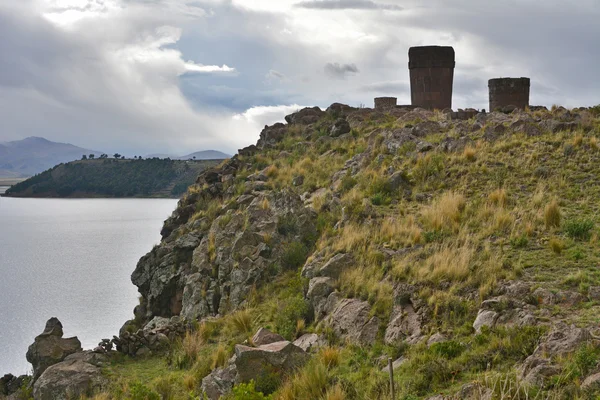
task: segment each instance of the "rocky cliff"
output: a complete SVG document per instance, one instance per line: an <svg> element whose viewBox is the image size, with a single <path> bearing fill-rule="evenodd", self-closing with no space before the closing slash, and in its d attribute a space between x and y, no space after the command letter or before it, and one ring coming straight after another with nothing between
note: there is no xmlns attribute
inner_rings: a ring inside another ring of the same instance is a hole
<svg viewBox="0 0 600 400"><path fill-rule="evenodd" d="M325 111L310 107L286 117L286 123L265 127L257 144L243 149L231 159L202 173L163 226L161 243L141 259L131 277L141 295L132 320L124 325L118 337L104 341L98 351L115 357L112 345L122 354L104 373L111 377L101 390L107 398L134 398L137 393L184 399L190 394L211 398L356 399L391 399L387 362L392 358L398 399L595 398L600 392L600 349L595 331L600 308L599 235L596 198L600 191L599 108L568 110L560 107L485 113L473 111L439 112L397 107L381 111L334 104Z"/></svg>

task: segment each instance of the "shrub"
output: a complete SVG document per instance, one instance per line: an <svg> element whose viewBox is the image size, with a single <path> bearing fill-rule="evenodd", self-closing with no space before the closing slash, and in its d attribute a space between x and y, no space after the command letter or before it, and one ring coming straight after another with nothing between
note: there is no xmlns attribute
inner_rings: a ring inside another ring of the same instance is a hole
<svg viewBox="0 0 600 400"><path fill-rule="evenodd" d="M544 213L545 224L547 228L558 227L560 226L561 218L561 214L559 206L557 201L554 199L551 203L546 206Z"/></svg>
<svg viewBox="0 0 600 400"><path fill-rule="evenodd" d="M564 245L562 241L557 238L552 238L551 240L550 238L549 244L552 251L556 254L561 254L564 248Z"/></svg>
<svg viewBox="0 0 600 400"><path fill-rule="evenodd" d="M527 236L523 235L520 236L511 238L511 242L510 240L511 245L515 248L523 248L527 246L528 244L528 240Z"/></svg>
<svg viewBox="0 0 600 400"><path fill-rule="evenodd" d="M226 398L234 400L267 400L271 399L271 396L266 396L261 392L256 390L254 381L247 383L241 383L233 388L231 395Z"/></svg>
<svg viewBox="0 0 600 400"><path fill-rule="evenodd" d="M280 310L275 319L276 331L287 339L290 340L294 340L298 324L298 320L307 319L309 310L309 308L305 300L300 296L296 296L288 299Z"/></svg>
<svg viewBox="0 0 600 400"><path fill-rule="evenodd" d="M371 200L372 204L377 206L384 205L388 205L392 202L390 196L380 192L379 192L371 196Z"/></svg>
<svg viewBox="0 0 600 400"><path fill-rule="evenodd" d="M590 232L594 226L594 222L591 220L584 219L580 220L575 220L569 221L565 224L564 229L568 236L574 239L589 240L590 236L591 236Z"/></svg>
<svg viewBox="0 0 600 400"><path fill-rule="evenodd" d="M300 242L296 241L287 245L285 250L281 257L281 262L284 269L290 270L294 270L298 268L303 265L307 258L309 254L309 250L307 246Z"/></svg>
<svg viewBox="0 0 600 400"><path fill-rule="evenodd" d="M290 236L294 235L298 233L298 224L297 217L291 213L286 215L279 218L278 223L277 229L279 234L286 236Z"/></svg>
<svg viewBox="0 0 600 400"><path fill-rule="evenodd" d="M247 310L240 310L231 315L231 320L232 324L236 332L240 334L247 334L252 332L253 323L251 313Z"/></svg>
<svg viewBox="0 0 600 400"><path fill-rule="evenodd" d="M161 400L160 394L139 382L137 382L130 386L129 393L129 400Z"/></svg>

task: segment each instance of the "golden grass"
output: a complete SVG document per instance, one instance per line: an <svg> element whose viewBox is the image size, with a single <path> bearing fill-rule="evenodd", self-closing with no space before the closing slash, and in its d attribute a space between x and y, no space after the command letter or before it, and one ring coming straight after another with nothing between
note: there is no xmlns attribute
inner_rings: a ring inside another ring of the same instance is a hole
<svg viewBox="0 0 600 400"><path fill-rule="evenodd" d="M463 157L468 161L472 162L476 160L476 149L470 146L466 146L463 152Z"/></svg>
<svg viewBox="0 0 600 400"><path fill-rule="evenodd" d="M462 212L464 211L466 204L466 200L463 195L453 192L447 192L422 211L422 218L424 222L430 229L438 231L448 228L456 232L460 224Z"/></svg>
<svg viewBox="0 0 600 400"><path fill-rule="evenodd" d="M240 334L248 334L252 332L253 326L253 321L252 316L249 310L239 310L232 314L230 318L231 324L235 331Z"/></svg>
<svg viewBox="0 0 600 400"><path fill-rule="evenodd" d="M339 348L331 347L324 347L319 350L318 356L319 362L326 366L329 369L333 368L338 366L340 361L340 352Z"/></svg>
<svg viewBox="0 0 600 400"><path fill-rule="evenodd" d="M211 367L213 370L220 367L224 366L226 364L229 357L228 351L224 345L219 345L215 351L213 353L211 357Z"/></svg>
<svg viewBox="0 0 600 400"><path fill-rule="evenodd" d="M551 238L549 242L550 249L556 254L560 255L562 252L564 248L564 244L560 239L556 238Z"/></svg>
<svg viewBox="0 0 600 400"><path fill-rule="evenodd" d="M382 243L391 245L391 247L411 245L419 244L423 242L423 234L422 230L418 225L416 219L412 214L406 218L398 219L394 217L388 217L383 220L380 227L378 241Z"/></svg>
<svg viewBox="0 0 600 400"><path fill-rule="evenodd" d="M269 210L271 208L270 203L267 197L264 197L261 203L260 208L263 210Z"/></svg>
<svg viewBox="0 0 600 400"><path fill-rule="evenodd" d="M193 332L187 331L182 341L182 349L189 360L193 363L198 359L198 356L202 348L206 342L202 332L198 330L199 331Z"/></svg>
<svg viewBox="0 0 600 400"><path fill-rule="evenodd" d="M505 189L496 189L495 191L491 192L488 196L488 203L495 206L502 207L506 207L506 206L508 202L508 197Z"/></svg>
<svg viewBox="0 0 600 400"><path fill-rule="evenodd" d="M424 262L417 272L419 277L437 282L444 280L455 281L461 281L468 277L470 270L470 264L475 252L475 248L468 242L461 245L452 244L442 245L430 256Z"/></svg>
<svg viewBox="0 0 600 400"><path fill-rule="evenodd" d="M340 384L338 384L333 387L328 389L326 394L324 398L324 400L345 400L346 398L346 394Z"/></svg>
<svg viewBox="0 0 600 400"><path fill-rule="evenodd" d="M285 383L274 396L274 400L320 399L326 392L329 381L328 372L326 366L317 362L310 362L294 376Z"/></svg>
<svg viewBox="0 0 600 400"><path fill-rule="evenodd" d="M561 214L559 206L557 200L553 200L544 208L544 219L546 228L555 228L560 226L561 218Z"/></svg>

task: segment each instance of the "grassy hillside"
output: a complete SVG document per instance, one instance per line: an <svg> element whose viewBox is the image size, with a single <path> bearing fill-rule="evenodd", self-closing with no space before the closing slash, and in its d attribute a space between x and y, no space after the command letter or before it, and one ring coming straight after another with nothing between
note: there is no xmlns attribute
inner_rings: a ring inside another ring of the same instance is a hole
<svg viewBox="0 0 600 400"><path fill-rule="evenodd" d="M194 183L199 173L209 167L218 164L220 160L194 161L178 161L166 159L97 159L93 160L81 160L59 165L13 186L6 192L6 196L21 197L177 197L186 191L188 186Z"/></svg>
<svg viewBox="0 0 600 400"><path fill-rule="evenodd" d="M168 268L167 256L180 272L186 288L168 286L163 303L151 283L140 285L140 306L130 327L132 332L156 315L174 316L186 309L187 293L197 278L201 299L210 299L225 257L231 257L234 271L245 269L249 245L228 247L227 235L244 235L252 229L262 229L254 237L263 257L271 261L240 303L222 300L236 285L224 283L210 316L189 323L189 331L166 351L137 356L116 355L103 371L110 383L93 399L189 399L202 398L202 378L226 365L237 343L251 344L254 331L264 326L292 341L307 333L317 333L320 342L308 363L291 375L270 374L260 381L236 385L227 399L392 399L386 370L388 357L396 361L396 399L596 399L600 394L595 374L600 370L600 347L593 333L600 322L600 222L598 197L600 193L600 111L559 109L480 115L468 121L455 121L440 112L393 110L386 112L332 108L306 123L300 117L264 130L257 148L247 148L231 160L204 173L184 197L163 230L164 241L139 263L138 269L149 265L155 275ZM353 301L365 307L360 326L342 325L341 313L317 302L314 286L325 281L333 287L327 301ZM315 231L301 227L302 216L282 213L281 196L296 196L313 218ZM361 340L350 333L355 328L361 333L375 322L373 340ZM332 274L326 262L342 255L351 259ZM349 132L339 135L340 117L347 122ZM193 253L186 247L190 237L197 237ZM272 215L280 215L273 230L268 231Z"/></svg>

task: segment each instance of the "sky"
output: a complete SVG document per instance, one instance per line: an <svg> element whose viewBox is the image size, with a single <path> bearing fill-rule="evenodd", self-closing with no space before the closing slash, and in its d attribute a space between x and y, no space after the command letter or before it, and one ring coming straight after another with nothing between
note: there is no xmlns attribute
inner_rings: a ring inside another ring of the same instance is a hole
<svg viewBox="0 0 600 400"><path fill-rule="evenodd" d="M531 77L531 105L591 106L600 103L600 79L596 79L600 58L600 0L514 0L492 1L470 0L0 0L0 142L35 136L108 152L127 154L173 153L182 154L214 148L232 154L242 147L255 143L262 128L307 105L325 107L335 102L372 107L374 96L396 96L400 104L410 104L408 48L420 45L452 45L456 52L453 108L488 108L487 79L498 77Z"/></svg>

